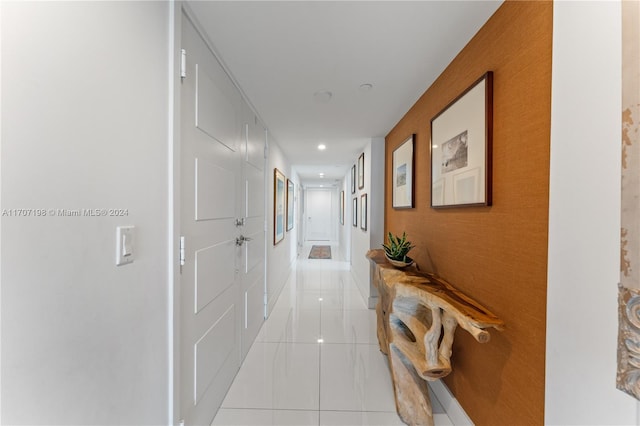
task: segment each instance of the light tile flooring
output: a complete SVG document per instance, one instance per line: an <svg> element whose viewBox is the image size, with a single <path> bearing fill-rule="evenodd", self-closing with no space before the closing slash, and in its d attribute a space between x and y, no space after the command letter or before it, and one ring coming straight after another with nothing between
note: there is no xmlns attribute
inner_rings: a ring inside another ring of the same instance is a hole
<svg viewBox="0 0 640 426"><path fill-rule="evenodd" d="M378 349L375 311L367 308L352 278L348 263L336 260L308 260L309 244L298 259L272 312L262 328L233 383L212 425L404 425L396 414L393 392L386 358ZM432 395L435 424L439 426L452 424L436 398ZM339 249L332 245L332 253L335 259Z"/></svg>

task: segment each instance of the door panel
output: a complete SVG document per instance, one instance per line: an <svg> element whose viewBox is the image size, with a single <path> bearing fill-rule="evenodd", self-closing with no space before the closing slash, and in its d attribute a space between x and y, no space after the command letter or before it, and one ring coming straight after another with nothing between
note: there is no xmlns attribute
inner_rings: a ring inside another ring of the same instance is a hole
<svg viewBox="0 0 640 426"><path fill-rule="evenodd" d="M226 88L218 86L203 64L196 64L196 70L195 74L196 82L196 127L230 148L235 150L237 141L237 124L234 103L225 92L225 89L233 91L233 87ZM216 71L217 82L227 77L221 67L215 67L215 63L212 71Z"/></svg>
<svg viewBox="0 0 640 426"><path fill-rule="evenodd" d="M246 209L245 216L249 218L264 217L263 213L264 211L264 172L261 170L255 169L247 171L246 182L246 192L247 196L246 203ZM246 167L252 167L250 164Z"/></svg>
<svg viewBox="0 0 640 426"><path fill-rule="evenodd" d="M206 391L211 385L220 369L228 358L233 355L233 347L226 345L220 345L219 342L232 341L236 332L236 305L231 305L223 314L205 333L196 343L194 348L195 358L195 368L194 377L195 381L194 392L194 404L198 403Z"/></svg>
<svg viewBox="0 0 640 426"><path fill-rule="evenodd" d="M306 228L307 232L306 240L331 240L332 210L332 195L330 191L326 190L318 190L308 189L306 195L307 209L306 207L307 226Z"/></svg>
<svg viewBox="0 0 640 426"><path fill-rule="evenodd" d="M195 208L196 214L195 220L203 220L233 218L236 216L236 200L238 171L233 169L233 162L228 165L217 165L202 158L195 158L196 180L195 184L196 198L196 204Z"/></svg>
<svg viewBox="0 0 640 426"><path fill-rule="evenodd" d="M210 424L228 389L240 365L242 317L244 303L239 270L243 264L242 251L236 245L237 229L235 225L236 219L241 216L244 187L242 177L243 149L240 119L242 112L242 98L188 18L182 17L182 46L187 52L187 76L181 84L180 206L180 233L185 237L185 262L181 269L180 301L180 412L186 424Z"/></svg>
<svg viewBox="0 0 640 426"><path fill-rule="evenodd" d="M258 267L263 266L264 240L264 231L258 231L247 235L252 240L245 244L245 265L244 272L247 273L251 272Z"/></svg>
<svg viewBox="0 0 640 426"><path fill-rule="evenodd" d="M247 110L245 114L246 119L245 132L245 154L243 164L243 180L245 184L244 214L245 218L242 230L243 235L251 239L244 247L244 264L242 270L242 287L244 299L244 325L242 333L242 356L245 356L258 333L264 320L265 288L266 229L265 224L265 154L266 134L264 128L251 111Z"/></svg>
<svg viewBox="0 0 640 426"><path fill-rule="evenodd" d="M234 264L226 262L229 257L229 252L235 252L235 241L226 241L216 245L195 251L195 273L196 277L195 286L195 306L196 308L195 313L199 312L223 292L236 283L236 273Z"/></svg>
<svg viewBox="0 0 640 426"><path fill-rule="evenodd" d="M248 129L248 139L245 159L247 163L255 168L256 170L263 171L265 163L265 145L264 141L265 137L265 128L249 110L247 113L249 119L247 123Z"/></svg>

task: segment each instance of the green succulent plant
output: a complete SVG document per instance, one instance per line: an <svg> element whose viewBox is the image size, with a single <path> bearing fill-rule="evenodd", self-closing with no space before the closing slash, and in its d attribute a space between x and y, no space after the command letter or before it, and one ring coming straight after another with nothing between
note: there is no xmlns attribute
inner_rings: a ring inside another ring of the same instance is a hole
<svg viewBox="0 0 640 426"><path fill-rule="evenodd" d="M416 246L411 246L411 242L406 239L407 237L405 232L403 232L402 237L394 236L390 231L388 234L388 244L382 244L386 254L391 259L404 262L409 262L407 255L410 250Z"/></svg>

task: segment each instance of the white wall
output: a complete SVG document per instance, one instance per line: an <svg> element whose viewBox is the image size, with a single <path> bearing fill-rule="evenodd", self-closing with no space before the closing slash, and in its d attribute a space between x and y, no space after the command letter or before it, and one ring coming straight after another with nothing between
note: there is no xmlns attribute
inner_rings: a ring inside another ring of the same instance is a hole
<svg viewBox="0 0 640 426"><path fill-rule="evenodd" d="M351 229L351 255L352 275L363 297L368 304L369 308L374 308L377 301L377 290L370 282L370 262L365 256L368 250L379 247L383 242L384 222L384 138L373 138L364 150L365 160L364 189L358 189L356 184L356 193L347 198L350 206L354 197L358 198L358 226ZM361 196L365 192L367 196L368 210L367 231L360 229ZM348 220L352 224L351 215ZM372 169L377 172L372 174Z"/></svg>
<svg viewBox="0 0 640 426"><path fill-rule="evenodd" d="M301 225L298 223L294 223L294 229L285 233L284 240L273 246L274 225L273 220L274 197L273 193L274 183L274 168L278 168L286 177L293 180L296 186L299 186L299 179L297 174L292 169L290 163L275 140L269 137L269 149L267 173L268 188L267 197L268 201L267 218L267 312L271 312L278 297L291 272L291 266L297 255L297 238L296 227Z"/></svg>
<svg viewBox="0 0 640 426"><path fill-rule="evenodd" d="M615 389L617 330L617 284L619 280L620 253L621 37L620 2L560 2L554 3L550 193L545 415L545 423L551 425L566 425L637 424L635 400Z"/></svg>
<svg viewBox="0 0 640 426"><path fill-rule="evenodd" d="M2 6L2 158L2 209L128 209L125 217L25 217L2 216L1 223L2 424L166 424L169 420L169 317L168 235L169 127L169 4L157 2L72 2L66 3L4 2ZM135 225L137 258L133 264L115 267L115 238L117 225Z"/></svg>

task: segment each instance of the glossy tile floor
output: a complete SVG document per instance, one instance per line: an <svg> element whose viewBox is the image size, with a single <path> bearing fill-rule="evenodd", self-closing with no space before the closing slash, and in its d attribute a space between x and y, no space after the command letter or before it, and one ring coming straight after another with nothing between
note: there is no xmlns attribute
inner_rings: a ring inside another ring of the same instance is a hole
<svg viewBox="0 0 640 426"><path fill-rule="evenodd" d="M392 386L386 358L378 349L375 311L367 308L352 278L348 263L336 260L307 260L310 244L297 261L273 310L247 356L212 424L217 425L404 425L396 413ZM452 425L436 398L432 395L435 425ZM333 257L338 255L338 247L332 246Z"/></svg>

